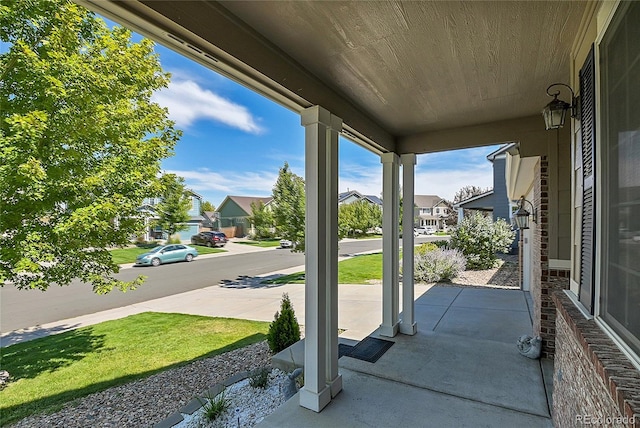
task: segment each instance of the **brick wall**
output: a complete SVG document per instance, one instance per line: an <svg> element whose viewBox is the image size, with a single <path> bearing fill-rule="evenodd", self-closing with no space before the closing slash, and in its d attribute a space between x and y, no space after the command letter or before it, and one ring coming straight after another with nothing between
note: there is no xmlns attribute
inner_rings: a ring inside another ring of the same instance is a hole
<svg viewBox="0 0 640 428"><path fill-rule="evenodd" d="M533 225L531 238L532 252L531 294L534 308L533 333L540 336L543 340L542 345L542 358L553 358L555 350L555 320L556 314L555 305L551 296L555 290L569 289L570 270L553 269L549 268L549 200L550 196L548 171L549 167L547 156L542 156L537 164L535 172L533 199L532 204L537 210L537 223Z"/></svg>
<svg viewBox="0 0 640 428"><path fill-rule="evenodd" d="M555 346L553 403L552 418L555 426L560 427L604 426L609 427L640 427L640 373L619 349L615 344L593 320L586 320L564 292L553 292L554 303L557 308Z"/></svg>

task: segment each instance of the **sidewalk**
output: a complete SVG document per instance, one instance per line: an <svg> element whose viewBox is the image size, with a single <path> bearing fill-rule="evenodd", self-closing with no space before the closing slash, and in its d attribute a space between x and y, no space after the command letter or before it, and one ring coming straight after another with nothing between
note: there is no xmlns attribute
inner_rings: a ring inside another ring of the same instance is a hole
<svg viewBox="0 0 640 428"><path fill-rule="evenodd" d="M144 312L160 312L179 313L218 317L227 317L271 322L276 311L279 311L282 293L288 293L300 322L304 324L304 284L268 285L262 281L305 270L305 265L288 268L254 277L247 277L240 280L164 297L135 304L4 333L0 337L2 347L79 328ZM359 340L380 324L381 320L382 295L380 286L359 284L355 285L341 284L339 298L341 303L340 312L340 327L349 331L347 337ZM278 247L262 248L229 241L225 247L228 252L202 255L198 258L222 257L241 253L278 250ZM355 315L364 312L374 314L371 319L363 320ZM121 265L122 269L132 268L133 264ZM351 257L340 257L340 261ZM380 251L376 250L362 254Z"/></svg>

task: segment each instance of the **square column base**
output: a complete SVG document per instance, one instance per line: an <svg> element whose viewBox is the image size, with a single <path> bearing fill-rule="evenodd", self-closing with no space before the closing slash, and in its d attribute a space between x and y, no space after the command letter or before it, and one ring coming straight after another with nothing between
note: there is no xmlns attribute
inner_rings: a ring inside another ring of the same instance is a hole
<svg viewBox="0 0 640 428"><path fill-rule="evenodd" d="M412 324L400 323L399 330L400 334L411 335L415 335L417 332L417 323L415 322Z"/></svg>
<svg viewBox="0 0 640 428"><path fill-rule="evenodd" d="M380 326L377 332L379 335L387 337L394 337L397 335L399 327L399 323L397 323L392 326L380 325Z"/></svg>
<svg viewBox="0 0 640 428"><path fill-rule="evenodd" d="M331 392L331 396L332 398L336 397L338 393L342 391L343 386L342 381L342 375L338 373L338 376L327 384Z"/></svg>
<svg viewBox="0 0 640 428"><path fill-rule="evenodd" d="M327 386L317 393L310 391L303 387L299 392L299 405L316 412L320 412L331 400L332 396L331 389Z"/></svg>

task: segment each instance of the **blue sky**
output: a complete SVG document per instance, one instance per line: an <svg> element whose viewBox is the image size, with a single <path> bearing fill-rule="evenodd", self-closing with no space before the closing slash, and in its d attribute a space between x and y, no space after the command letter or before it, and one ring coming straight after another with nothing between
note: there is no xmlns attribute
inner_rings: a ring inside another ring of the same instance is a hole
<svg viewBox="0 0 640 428"><path fill-rule="evenodd" d="M217 207L227 195L254 196L269 196L283 162L288 162L293 172L304 177L304 131L298 115L268 99L158 44L156 49L164 70L172 74L170 87L155 94L154 100L169 110L169 116L184 133L176 147L174 156L163 161L162 168L185 178L187 186ZM415 194L435 194L451 200L457 190L467 185L475 185L484 188L492 186L492 165L485 157L499 146L481 148L417 156ZM339 152L339 191L356 190L364 194L382 195L382 169L380 157L341 137Z"/></svg>

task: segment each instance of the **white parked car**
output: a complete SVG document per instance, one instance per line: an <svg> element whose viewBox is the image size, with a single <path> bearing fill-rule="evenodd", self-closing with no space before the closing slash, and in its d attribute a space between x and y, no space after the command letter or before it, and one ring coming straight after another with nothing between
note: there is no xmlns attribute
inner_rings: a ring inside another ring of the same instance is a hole
<svg viewBox="0 0 640 428"><path fill-rule="evenodd" d="M293 246L293 245L292 241L284 239L281 239L280 242L280 248L292 248Z"/></svg>
<svg viewBox="0 0 640 428"><path fill-rule="evenodd" d="M423 235L430 235L435 233L436 231L434 227L428 226L423 226L415 229L414 230L414 234L418 235L422 234Z"/></svg>

